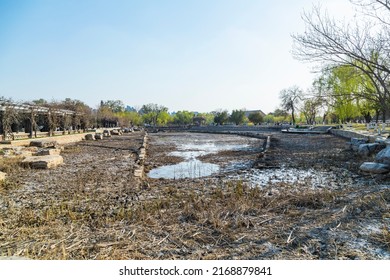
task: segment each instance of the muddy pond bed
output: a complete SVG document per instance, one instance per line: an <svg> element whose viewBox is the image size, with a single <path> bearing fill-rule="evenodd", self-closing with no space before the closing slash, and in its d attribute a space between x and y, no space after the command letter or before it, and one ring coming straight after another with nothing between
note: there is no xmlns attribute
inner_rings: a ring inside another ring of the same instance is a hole
<svg viewBox="0 0 390 280"><path fill-rule="evenodd" d="M188 133L163 133L165 134L150 135L151 147L155 157L159 158L159 163L154 163L154 168L149 171L147 175L150 178L178 179L187 178L197 178L220 175L224 173L237 170L250 168L256 156L260 151L264 140L233 135L224 135L210 134ZM165 162L170 162L167 165L157 166Z"/></svg>
<svg viewBox="0 0 390 280"><path fill-rule="evenodd" d="M367 176L358 172L362 159L345 147L347 140L329 135L285 135L273 132L271 146L265 157L258 158L262 140L231 135L214 135L150 133L145 168L147 172L160 167L176 165L192 159L219 167L209 175L166 178L134 177L133 173L137 158L136 153L142 144L143 132L137 132L90 142L86 141L66 146L63 152L64 165L52 170L24 169L16 162L1 157L0 168L8 173L8 180L0 186L0 256L17 256L35 259L386 259L390 259L390 179L385 176ZM190 142L197 139L202 149ZM176 143L172 142L172 138L181 139Z"/></svg>

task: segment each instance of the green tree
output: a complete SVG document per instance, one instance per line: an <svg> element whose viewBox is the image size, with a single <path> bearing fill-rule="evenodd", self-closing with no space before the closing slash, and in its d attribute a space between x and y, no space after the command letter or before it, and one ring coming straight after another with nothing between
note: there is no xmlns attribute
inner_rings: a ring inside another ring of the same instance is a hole
<svg viewBox="0 0 390 280"><path fill-rule="evenodd" d="M264 122L269 123L273 123L275 122L274 115L271 113L270 113L265 116L264 117Z"/></svg>
<svg viewBox="0 0 390 280"><path fill-rule="evenodd" d="M374 93L378 90L367 73L349 65L341 65L323 73L322 78L327 84L327 86L330 90L331 106L341 122L349 121L355 118L363 116L367 123L371 120L372 116L376 111L377 118L379 117L379 113L382 109L381 100L378 94Z"/></svg>
<svg viewBox="0 0 390 280"><path fill-rule="evenodd" d="M120 100L109 100L105 101L101 101L101 107L105 106L106 107L110 108L112 112L116 113L125 111L125 107L123 102Z"/></svg>
<svg viewBox="0 0 390 280"><path fill-rule="evenodd" d="M263 115L259 112L252 112L254 113L250 113L248 117L249 121L256 125L261 123L265 120L264 119Z"/></svg>
<svg viewBox="0 0 390 280"><path fill-rule="evenodd" d="M158 115L157 120L157 124L160 125L166 125L168 123L172 122L172 118L170 114L166 111L161 111Z"/></svg>
<svg viewBox="0 0 390 280"><path fill-rule="evenodd" d="M202 117L206 120L203 122L207 125L212 125L210 124L214 123L214 119L215 115L212 113L200 113L196 116L198 117Z"/></svg>
<svg viewBox="0 0 390 280"><path fill-rule="evenodd" d="M318 114L322 116L322 123L326 123L328 115L332 112L333 106L333 93L331 85L328 83L326 71L322 71L322 73L319 77L315 79L310 90L312 97L315 101L315 104L318 105Z"/></svg>
<svg viewBox="0 0 390 280"><path fill-rule="evenodd" d="M181 125L187 125L191 124L194 116L194 113L187 111L178 111L175 115L173 119L173 123Z"/></svg>
<svg viewBox="0 0 390 280"><path fill-rule="evenodd" d="M308 98L310 99L306 99L303 103L303 105L300 111L301 111L303 115L306 120L306 123L311 125L314 124L319 107L319 100L316 98Z"/></svg>
<svg viewBox="0 0 390 280"><path fill-rule="evenodd" d="M214 113L214 122L219 125L223 125L224 123L228 121L229 117L228 112L227 110L221 110Z"/></svg>
<svg viewBox="0 0 390 280"><path fill-rule="evenodd" d="M119 124L124 127L138 126L142 124L142 118L138 112L134 111L127 111L123 112L119 112L114 114L118 119L119 120Z"/></svg>
<svg viewBox="0 0 390 280"><path fill-rule="evenodd" d="M98 124L104 127L109 127L111 123L113 123L117 121L118 119L117 117L110 107L106 106L102 105L104 106L100 106L97 111L97 120Z"/></svg>
<svg viewBox="0 0 390 280"><path fill-rule="evenodd" d="M246 119L245 112L244 110L233 110L231 115L230 116L229 120L237 125L239 125L245 122Z"/></svg>
<svg viewBox="0 0 390 280"><path fill-rule="evenodd" d="M169 119L168 118L166 114L168 112L168 108L164 106L150 103L150 104L143 105L140 111L140 112L145 123L149 124L154 126L158 124L158 120L160 116L160 123L165 121Z"/></svg>
<svg viewBox="0 0 390 280"><path fill-rule="evenodd" d="M41 99L33 100L32 99L32 103L36 104L34 105L44 106L48 104L48 103L45 99L39 98Z"/></svg>

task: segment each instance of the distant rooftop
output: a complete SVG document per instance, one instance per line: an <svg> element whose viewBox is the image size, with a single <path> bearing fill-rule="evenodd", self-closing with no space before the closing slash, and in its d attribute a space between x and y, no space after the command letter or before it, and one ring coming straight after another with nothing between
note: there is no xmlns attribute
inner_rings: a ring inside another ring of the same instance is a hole
<svg viewBox="0 0 390 280"><path fill-rule="evenodd" d="M261 110L247 110L249 111L245 111L245 116L247 117L252 113L259 113L263 116L267 115Z"/></svg>

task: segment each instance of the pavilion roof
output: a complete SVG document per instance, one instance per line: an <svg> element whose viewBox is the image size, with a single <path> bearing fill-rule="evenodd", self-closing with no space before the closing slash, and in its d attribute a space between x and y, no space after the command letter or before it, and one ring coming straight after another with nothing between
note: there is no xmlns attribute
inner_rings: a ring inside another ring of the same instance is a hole
<svg viewBox="0 0 390 280"><path fill-rule="evenodd" d="M56 108L50 108L50 107L33 104L27 103L23 103L13 102L5 100L0 100L0 111L4 111L8 108L11 108L18 111L25 112L29 112L33 111L39 113L48 113L49 111L53 112L57 114L66 115L71 115L75 114L75 111Z"/></svg>

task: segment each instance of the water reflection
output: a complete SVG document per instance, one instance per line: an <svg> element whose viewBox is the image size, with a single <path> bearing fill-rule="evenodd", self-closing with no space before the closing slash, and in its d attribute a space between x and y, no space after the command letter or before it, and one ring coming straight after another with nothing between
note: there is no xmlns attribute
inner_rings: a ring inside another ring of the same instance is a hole
<svg viewBox="0 0 390 280"><path fill-rule="evenodd" d="M159 167L151 170L148 175L151 178L163 178L170 179L191 178L197 178L211 175L218 172L220 168L217 164L206 163L196 159L192 159L192 160L181 162L177 164Z"/></svg>
<svg viewBox="0 0 390 280"><path fill-rule="evenodd" d="M249 149L250 145L242 143L238 144L236 143L243 138L235 136L224 136L223 138L219 137L217 142L215 139L211 140L209 139L214 135L207 135L193 134L191 135L183 134L183 136L165 137L156 141L156 144L164 144L171 141L176 144L176 151L169 153L169 155L183 158L183 162L173 165L162 166L151 170L147 175L151 178L180 179L181 178L196 178L208 176L215 174L221 171L220 165L203 162L197 158L210 154L216 154L221 151L232 150L242 150Z"/></svg>

